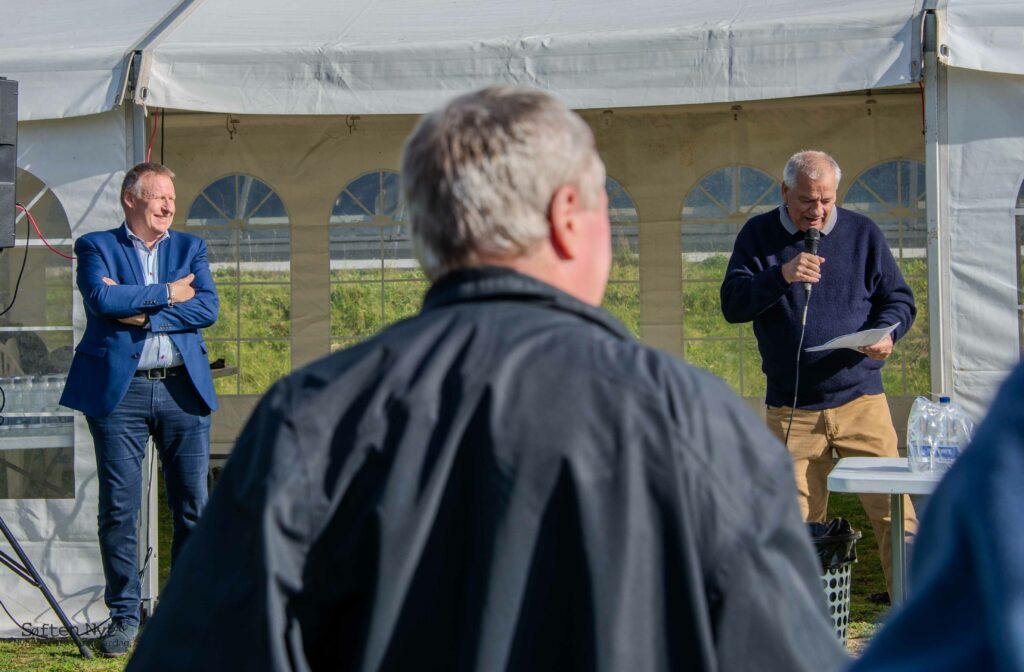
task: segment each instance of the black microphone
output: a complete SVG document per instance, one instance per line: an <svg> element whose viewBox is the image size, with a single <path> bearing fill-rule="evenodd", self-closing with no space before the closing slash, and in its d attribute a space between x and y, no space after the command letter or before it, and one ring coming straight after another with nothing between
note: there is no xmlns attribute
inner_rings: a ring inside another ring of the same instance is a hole
<svg viewBox="0 0 1024 672"><path fill-rule="evenodd" d="M820 231L815 228L809 228L805 234L804 242L805 244L805 252L817 256L820 239ZM810 293L811 291L812 283L808 282L804 282L805 292Z"/></svg>

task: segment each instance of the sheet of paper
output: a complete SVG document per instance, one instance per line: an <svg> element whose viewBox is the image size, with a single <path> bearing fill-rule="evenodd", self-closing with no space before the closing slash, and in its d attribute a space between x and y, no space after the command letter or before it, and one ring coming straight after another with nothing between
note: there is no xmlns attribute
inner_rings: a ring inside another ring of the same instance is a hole
<svg viewBox="0 0 1024 672"><path fill-rule="evenodd" d="M857 350L862 347L874 344L893 331L901 324L898 322L892 325L839 336L821 345L805 348L806 352L815 352L835 349L846 348Z"/></svg>

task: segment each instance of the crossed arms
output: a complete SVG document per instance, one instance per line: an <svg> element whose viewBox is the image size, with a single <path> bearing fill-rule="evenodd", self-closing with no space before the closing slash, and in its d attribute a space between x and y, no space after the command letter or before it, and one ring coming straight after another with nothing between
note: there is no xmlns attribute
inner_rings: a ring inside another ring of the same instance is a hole
<svg viewBox="0 0 1024 672"><path fill-rule="evenodd" d="M199 239L195 252L189 263L189 273L167 284L136 285L119 283L114 279L101 252L88 237L81 237L75 244L78 259L77 282L86 307L92 314L135 327L146 328L147 322L151 331L165 333L186 332L208 327L216 321L219 309L219 301L207 261L206 242Z"/></svg>

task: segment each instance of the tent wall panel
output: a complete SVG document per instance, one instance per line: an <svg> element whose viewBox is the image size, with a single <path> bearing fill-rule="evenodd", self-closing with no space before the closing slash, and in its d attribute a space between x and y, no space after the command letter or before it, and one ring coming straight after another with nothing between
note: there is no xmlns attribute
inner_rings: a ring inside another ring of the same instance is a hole
<svg viewBox="0 0 1024 672"><path fill-rule="evenodd" d="M84 418L77 416L74 431L75 499L0 500L0 511L73 622L85 628L106 618L106 611L102 601L103 583L96 533L97 495L94 453ZM39 178L56 196L68 217L73 236L116 226L122 219L118 196L128 153L124 112L112 112L60 121L42 121L19 124L18 166ZM0 594L18 620L36 625L59 623L37 590L5 570L0 572ZM73 309L74 339L76 344L85 328L85 312L79 295L75 291ZM6 618L0 619L0 637L14 637L22 634ZM19 254L17 248L5 254Z"/></svg>
<svg viewBox="0 0 1024 672"><path fill-rule="evenodd" d="M957 397L975 417L981 417L1003 378L1019 359L1017 253L1016 225L1013 212L1024 167L1024 121L1019 112L1024 106L1024 77L952 68L947 69L949 174L948 181L948 222L950 229L950 264L953 389Z"/></svg>

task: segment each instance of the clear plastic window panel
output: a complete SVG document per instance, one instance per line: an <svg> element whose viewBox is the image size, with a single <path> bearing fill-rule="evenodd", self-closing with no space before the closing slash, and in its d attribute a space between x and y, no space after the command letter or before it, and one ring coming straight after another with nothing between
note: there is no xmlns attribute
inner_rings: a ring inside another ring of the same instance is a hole
<svg viewBox="0 0 1024 672"><path fill-rule="evenodd" d="M889 394L908 396L927 394L930 389L930 373L928 299L927 230L925 188L925 166L921 161L895 160L876 165L855 178L845 196L841 207L869 216L881 229L900 268L914 295L918 312L913 327L897 344L882 370L884 388Z"/></svg>
<svg viewBox="0 0 1024 672"><path fill-rule="evenodd" d="M49 250L32 229L28 216L19 210L16 222L15 247L0 256L0 305L11 308L0 320L0 498L73 498L75 489L73 463L73 412L58 405L73 353L73 334L71 321L73 277L71 261ZM36 177L25 171L18 170L16 200L27 207L42 234L57 251L69 257L73 254L69 224L62 206L52 192Z"/></svg>
<svg viewBox="0 0 1024 672"><path fill-rule="evenodd" d="M331 349L346 347L370 336L389 324L419 312L428 284L416 260L404 203L401 198L399 174L392 171L374 171L352 180L337 196L329 221L331 300Z"/></svg>
<svg viewBox="0 0 1024 672"><path fill-rule="evenodd" d="M633 199L619 182L611 177L607 177L605 186L608 199L609 217L611 224L612 266L602 306L619 320L636 336L640 336L639 216Z"/></svg>
<svg viewBox="0 0 1024 672"><path fill-rule="evenodd" d="M757 168L733 165L721 168L707 175L687 194L681 213L682 274L684 357L692 363L716 373L743 396L762 397L766 387L760 359L750 324L733 325L725 321L721 313L719 291L738 232L749 218L777 207L781 201L779 181Z"/></svg>
<svg viewBox="0 0 1024 672"><path fill-rule="evenodd" d="M269 185L252 176L235 174L220 178L206 187L191 206L186 221L187 230L207 240L208 257L220 300L220 313L217 323L203 332L212 360L221 359L238 374L214 379L218 394L261 394L274 380L290 371L291 263L290 221L283 202Z"/></svg>

